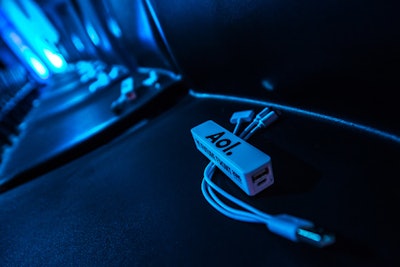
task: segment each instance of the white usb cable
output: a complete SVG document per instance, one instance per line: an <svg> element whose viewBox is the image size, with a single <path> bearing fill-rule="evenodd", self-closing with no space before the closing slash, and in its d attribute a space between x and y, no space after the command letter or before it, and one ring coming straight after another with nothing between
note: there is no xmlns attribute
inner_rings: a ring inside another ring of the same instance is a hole
<svg viewBox="0 0 400 267"><path fill-rule="evenodd" d="M203 195L209 204L226 216L236 220L247 222L265 224L270 231L295 242L304 242L319 247L324 247L335 242L335 235L327 233L321 228L316 228L312 222L286 214L272 215L259 210L228 193L213 182L212 178L216 167L211 161L206 167L204 171L204 176L201 184L201 188ZM265 108L252 120L254 112L250 111L235 112L232 116L230 121L236 124L233 134L237 135L245 140L251 137L254 133L260 129L268 126L278 118L278 114L269 108ZM242 208L242 209L235 208L230 206L220 199L217 194L221 195L224 198ZM240 135L238 133L243 122L251 122Z"/></svg>

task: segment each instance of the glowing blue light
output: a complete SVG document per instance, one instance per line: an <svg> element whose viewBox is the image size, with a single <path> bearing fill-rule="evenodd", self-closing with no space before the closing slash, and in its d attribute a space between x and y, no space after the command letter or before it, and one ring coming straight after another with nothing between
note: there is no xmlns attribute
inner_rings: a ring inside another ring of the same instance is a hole
<svg viewBox="0 0 400 267"><path fill-rule="evenodd" d="M50 74L49 71L44 64L30 49L26 48L25 48L21 51L24 58L28 64L38 75L41 79L45 79L49 78Z"/></svg>
<svg viewBox="0 0 400 267"><path fill-rule="evenodd" d="M263 80L262 81L262 86L269 91L273 91L274 89L274 88L273 84L269 81L265 79Z"/></svg>
<svg viewBox="0 0 400 267"><path fill-rule="evenodd" d="M50 62L52 65L58 69L65 69L66 65L65 59L60 55L53 52L48 49L44 49L43 51L46 57Z"/></svg>
<svg viewBox="0 0 400 267"><path fill-rule="evenodd" d="M122 32L118 24L114 19L110 18L108 18L107 23L108 27L113 35L117 37L118 38L120 38L122 36Z"/></svg>
<svg viewBox="0 0 400 267"><path fill-rule="evenodd" d="M77 49L80 52L84 51L84 46L80 38L73 34L72 34L71 38L74 45Z"/></svg>
<svg viewBox="0 0 400 267"><path fill-rule="evenodd" d="M55 51L56 44L59 40L59 35L57 31L37 4L32 0L26 0L24 1L2 1L2 8L4 8L7 19L11 24L21 38L10 36L11 39L15 42L17 46L21 46L21 41L17 39L23 39L23 45L29 47L41 63L49 70L58 72L66 65L61 56L59 60L52 55L50 55L51 59L48 58L49 53L45 53L44 49L48 49L50 51Z"/></svg>
<svg viewBox="0 0 400 267"><path fill-rule="evenodd" d="M97 46L100 45L100 40L99 36L91 24L86 24L86 30L89 36L93 43L94 44Z"/></svg>
<svg viewBox="0 0 400 267"><path fill-rule="evenodd" d="M37 58L33 57L32 57L28 60L31 62L29 62L36 72L44 79L48 78L49 76L48 70L46 68Z"/></svg>
<svg viewBox="0 0 400 267"><path fill-rule="evenodd" d="M4 26L2 34L6 42L14 52L24 63L28 65L31 70L42 80L49 78L50 74L49 70L36 54L27 46L24 43L21 37L7 26Z"/></svg>
<svg viewBox="0 0 400 267"><path fill-rule="evenodd" d="M322 238L321 237L321 236L317 234L310 231L305 230L301 229L298 229L299 234L303 235L303 236L307 237L312 240L316 242L320 242Z"/></svg>

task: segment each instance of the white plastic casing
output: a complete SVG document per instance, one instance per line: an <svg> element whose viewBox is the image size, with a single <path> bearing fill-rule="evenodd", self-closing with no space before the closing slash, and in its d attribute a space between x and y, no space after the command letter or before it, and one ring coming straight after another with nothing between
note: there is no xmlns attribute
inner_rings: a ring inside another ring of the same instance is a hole
<svg viewBox="0 0 400 267"><path fill-rule="evenodd" d="M191 132L197 148L248 195L255 195L274 183L274 179L272 170L271 159L268 155L253 146L211 120L209 120L191 129Z"/></svg>

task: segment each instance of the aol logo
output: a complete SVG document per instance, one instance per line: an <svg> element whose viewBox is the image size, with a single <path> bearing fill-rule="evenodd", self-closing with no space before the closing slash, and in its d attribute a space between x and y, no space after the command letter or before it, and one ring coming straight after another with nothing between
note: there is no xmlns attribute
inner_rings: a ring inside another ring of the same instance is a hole
<svg viewBox="0 0 400 267"><path fill-rule="evenodd" d="M206 137L206 138L211 140L212 144L213 142L217 148L221 148L224 153L229 156L233 154L232 149L237 146L241 144L240 142L237 142L233 144L231 140L227 138L222 139L222 138L225 134L225 132L221 132L219 133L214 134L207 136Z"/></svg>

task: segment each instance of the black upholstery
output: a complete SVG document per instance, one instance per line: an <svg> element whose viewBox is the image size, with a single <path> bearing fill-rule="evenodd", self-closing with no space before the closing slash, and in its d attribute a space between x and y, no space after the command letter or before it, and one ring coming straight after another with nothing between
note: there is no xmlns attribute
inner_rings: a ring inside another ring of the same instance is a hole
<svg viewBox="0 0 400 267"><path fill-rule="evenodd" d="M396 114L398 82L400 33L397 29L400 24L398 13L399 4L394 1L345 1L283 1L243 0L231 1L196 0L180 1L146 0L153 7L158 17L166 39L182 71L192 87L209 92L219 92L254 96L330 113L377 126L399 133L398 124L391 114ZM263 80L268 80L274 87L273 91L263 88L261 84Z"/></svg>

